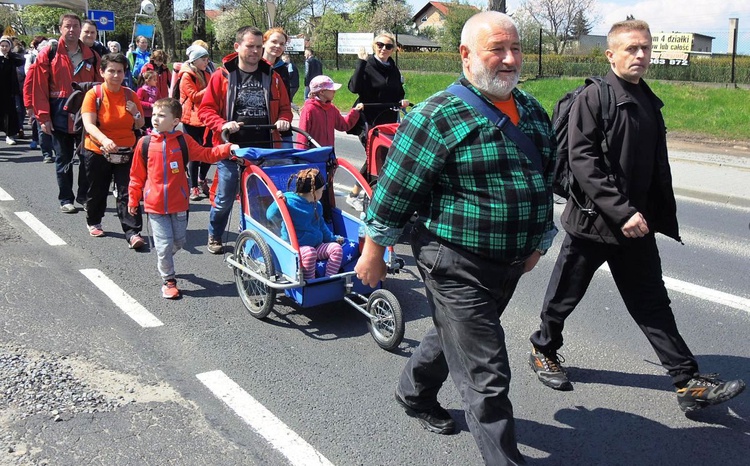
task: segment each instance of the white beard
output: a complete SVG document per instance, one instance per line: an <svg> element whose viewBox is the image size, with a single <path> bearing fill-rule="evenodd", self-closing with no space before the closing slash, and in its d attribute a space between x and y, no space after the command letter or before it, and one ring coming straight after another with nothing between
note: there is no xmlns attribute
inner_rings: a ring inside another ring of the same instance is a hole
<svg viewBox="0 0 750 466"><path fill-rule="evenodd" d="M513 74L499 73L493 70L488 69L474 54L471 58L472 84L484 93L497 98L508 96L518 83L520 75L520 69L517 69Z"/></svg>

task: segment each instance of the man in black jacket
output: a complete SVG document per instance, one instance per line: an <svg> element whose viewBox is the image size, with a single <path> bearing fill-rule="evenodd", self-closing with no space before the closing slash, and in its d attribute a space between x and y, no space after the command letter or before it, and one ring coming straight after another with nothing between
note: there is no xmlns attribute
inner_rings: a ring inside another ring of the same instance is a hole
<svg viewBox="0 0 750 466"><path fill-rule="evenodd" d="M315 77L323 74L323 66L321 61L315 57L312 49L308 48L304 50L305 59L304 99L307 100L309 93L309 87L311 80Z"/></svg>
<svg viewBox="0 0 750 466"><path fill-rule="evenodd" d="M606 261L629 313L646 336L676 387L679 407L686 412L726 401L742 392L746 385L741 379L725 382L711 376L699 375L697 362L678 331L662 276L661 263L655 237L657 231L680 242L675 202L667 154L666 131L661 111L663 104L642 79L650 63L652 38L647 23L636 19L615 23L609 32L607 55L612 69L605 78L615 98L616 110L609 137L607 154L603 153L599 86L588 86L576 100L571 109L568 133L570 167L575 179L573 187L576 200L586 199L580 206L570 198L560 219L566 234L545 295L540 328L530 337L533 347L529 363L542 383L556 390L573 390L572 386L560 364L557 353L563 344L562 333L565 321L583 297L597 269Z"/></svg>

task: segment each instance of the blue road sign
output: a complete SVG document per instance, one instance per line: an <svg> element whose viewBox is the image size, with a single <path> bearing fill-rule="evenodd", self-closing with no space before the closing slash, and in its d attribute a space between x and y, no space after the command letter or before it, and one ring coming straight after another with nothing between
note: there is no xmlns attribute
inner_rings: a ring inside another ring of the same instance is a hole
<svg viewBox="0 0 750 466"><path fill-rule="evenodd" d="M92 20L96 22L98 31L115 31L115 16L113 11L93 10L88 10L88 19Z"/></svg>

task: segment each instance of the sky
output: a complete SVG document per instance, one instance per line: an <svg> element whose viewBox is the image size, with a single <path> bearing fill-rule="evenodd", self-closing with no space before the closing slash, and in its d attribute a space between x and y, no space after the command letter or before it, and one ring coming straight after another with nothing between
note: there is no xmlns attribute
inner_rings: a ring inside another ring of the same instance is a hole
<svg viewBox="0 0 750 466"><path fill-rule="evenodd" d="M667 32L698 33L714 37L713 51L725 53L728 47L729 25L729 18L739 18L738 52L750 55L750 0L600 0L596 0L596 12L588 17L596 16L601 20L593 25L592 34L605 35L611 24L632 15L649 23L652 33ZM507 9L510 14L521 5L521 0L507 0ZM418 0L407 0L415 12L428 2ZM487 1L468 0L468 3L481 7L487 6Z"/></svg>

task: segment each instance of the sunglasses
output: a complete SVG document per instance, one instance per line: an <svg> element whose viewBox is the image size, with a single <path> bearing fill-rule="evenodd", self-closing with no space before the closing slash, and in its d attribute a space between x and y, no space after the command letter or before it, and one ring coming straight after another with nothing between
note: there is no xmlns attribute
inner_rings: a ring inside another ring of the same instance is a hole
<svg viewBox="0 0 750 466"><path fill-rule="evenodd" d="M385 44L385 43L380 42L376 42L376 46L380 49L386 48L384 49L388 50L392 50L394 46L392 43Z"/></svg>

